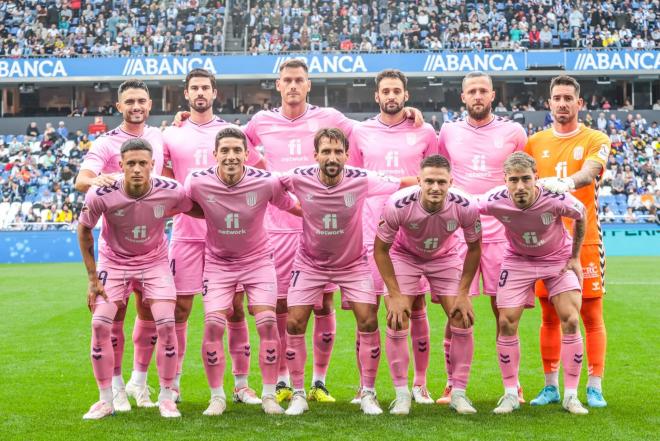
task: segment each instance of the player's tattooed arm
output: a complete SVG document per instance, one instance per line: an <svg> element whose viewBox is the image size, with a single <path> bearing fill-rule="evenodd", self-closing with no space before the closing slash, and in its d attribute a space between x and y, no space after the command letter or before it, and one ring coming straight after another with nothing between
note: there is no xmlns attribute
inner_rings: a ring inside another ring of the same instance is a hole
<svg viewBox="0 0 660 441"><path fill-rule="evenodd" d="M401 292L398 283L396 279L392 261L390 257L389 252L392 244L385 242L376 236L374 244L374 259L377 265L379 271L388 291L389 297L387 316L387 322L390 329L397 330L404 329L404 324L407 323L411 313L411 309Z"/></svg>
<svg viewBox="0 0 660 441"><path fill-rule="evenodd" d="M81 170L77 177L76 177L74 186L76 190L82 193L86 193L91 186L95 185L100 187L112 185L116 180L115 176L111 174L102 174L96 175L93 171L85 169L86 170Z"/></svg>
<svg viewBox="0 0 660 441"><path fill-rule="evenodd" d="M562 271L562 273L569 270L573 271L579 279L580 286L583 282L583 273L580 260L580 251L584 240L586 228L586 217L581 219L575 220L573 231L573 242L572 246L571 257Z"/></svg>
<svg viewBox="0 0 660 441"><path fill-rule="evenodd" d="M595 181L597 181L602 173L603 167L599 162L591 160L586 160L581 169L581 170L575 173L569 177L574 183L574 188L577 189L589 185Z"/></svg>

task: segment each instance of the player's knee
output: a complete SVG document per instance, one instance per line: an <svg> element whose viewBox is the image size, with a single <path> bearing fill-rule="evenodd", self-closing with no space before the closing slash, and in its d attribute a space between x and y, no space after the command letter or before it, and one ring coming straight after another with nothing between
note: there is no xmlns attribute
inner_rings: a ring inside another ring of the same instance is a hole
<svg viewBox="0 0 660 441"><path fill-rule="evenodd" d="M404 317L400 327L397 329L395 328L396 324L394 323L388 323L387 325L388 329L395 331L400 330L408 330L410 327L410 323L408 318Z"/></svg>
<svg viewBox="0 0 660 441"><path fill-rule="evenodd" d="M368 315L370 316L360 318L357 323L358 330L361 332L375 332L378 328L378 320L376 315Z"/></svg>
<svg viewBox="0 0 660 441"><path fill-rule="evenodd" d="M463 329L467 329L471 327L471 325L466 325L462 317L458 316L452 316L449 321L450 326L453 327Z"/></svg>
<svg viewBox="0 0 660 441"><path fill-rule="evenodd" d="M416 296L413 302L412 308L410 308L414 311L421 311L425 310L426 307L425 296L421 295L417 296Z"/></svg>
<svg viewBox="0 0 660 441"><path fill-rule="evenodd" d="M93 317L92 322L92 330L93 334L97 340L109 339L111 334L112 325L103 320L98 319Z"/></svg>
<svg viewBox="0 0 660 441"><path fill-rule="evenodd" d="M498 325L500 333L505 336L511 336L516 334L518 322L515 318L508 314L500 312L498 320Z"/></svg>
<svg viewBox="0 0 660 441"><path fill-rule="evenodd" d="M287 332L292 335L297 335L304 334L306 329L307 321L301 318L297 317L289 313L287 320Z"/></svg>
<svg viewBox="0 0 660 441"><path fill-rule="evenodd" d="M210 314L205 317L204 329L205 339L209 341L221 341L226 327L226 321L223 315L217 314Z"/></svg>
<svg viewBox="0 0 660 441"><path fill-rule="evenodd" d="M565 334L573 334L577 332L579 328L579 315L576 310L566 314L561 317L561 322L562 332Z"/></svg>
<svg viewBox="0 0 660 441"><path fill-rule="evenodd" d="M239 306L238 308L236 304L234 304L234 308L232 314L228 317L228 321L233 322L241 322L245 320L245 312L243 308L242 301Z"/></svg>

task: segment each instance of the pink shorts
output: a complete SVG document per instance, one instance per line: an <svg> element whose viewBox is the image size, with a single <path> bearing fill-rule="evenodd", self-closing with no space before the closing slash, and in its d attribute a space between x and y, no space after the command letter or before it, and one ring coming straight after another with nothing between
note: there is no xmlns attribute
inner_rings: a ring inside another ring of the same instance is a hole
<svg viewBox="0 0 660 441"><path fill-rule="evenodd" d="M482 242L481 247L481 256L480 263L470 288L470 294L474 296L479 295L480 291L480 279L483 279L483 295L496 296L500 272L500 268L506 246L506 242L499 242ZM459 242L457 246L459 256L463 262L467 251L467 245L463 242Z"/></svg>
<svg viewBox="0 0 660 441"><path fill-rule="evenodd" d="M534 262L518 259L512 259L503 261L498 284L496 303L498 308L514 308L522 306L533 309L535 300L534 287L537 280L543 280L549 294L549 299L558 294L569 291L575 291L582 292L578 277L573 271L560 272L564 267L566 263L552 263Z"/></svg>
<svg viewBox="0 0 660 441"><path fill-rule="evenodd" d="M384 296L388 295L385 285L374 258L373 253L373 243L365 243L367 254L368 262L374 285L374 291L377 295ZM424 277L419 279L417 295L425 295L429 290L429 286L428 282Z"/></svg>
<svg viewBox="0 0 660 441"><path fill-rule="evenodd" d="M275 307L277 299L275 266L269 258L245 266L241 269L227 269L226 265L209 260L205 263L204 278L204 286L202 292L205 312L210 312L228 310L233 313L233 299L239 283L247 293L248 301L248 306L266 306Z"/></svg>
<svg viewBox="0 0 660 441"><path fill-rule="evenodd" d="M205 248L205 242L201 241L182 241L172 240L169 247L168 254L171 272L174 278L174 283L176 287L177 295L194 295L202 292L203 286L203 280Z"/></svg>
<svg viewBox="0 0 660 441"><path fill-rule="evenodd" d="M356 303L377 304L377 297L374 291L370 270L366 262L349 271L321 270L304 266L294 267L287 299L288 306L317 305L322 303L323 294L327 289L328 284L333 283L339 286L341 292L343 309L351 309L350 303Z"/></svg>
<svg viewBox="0 0 660 441"><path fill-rule="evenodd" d="M291 232L269 231L269 237L270 243L274 251L274 260L277 277L277 299L288 299L289 286L294 274L293 267L295 256L299 247L299 241L301 232ZM324 292L335 292L338 288L333 284L329 284L324 288Z"/></svg>
<svg viewBox="0 0 660 441"><path fill-rule="evenodd" d="M121 302L125 304L133 290L142 293L143 302L158 300L176 300L176 292L173 279L167 261L163 261L151 267L138 269L129 267L112 267L99 263L97 267L97 274L104 287L109 302ZM97 295L96 304L102 304L107 302L101 297Z"/></svg>
<svg viewBox="0 0 660 441"><path fill-rule="evenodd" d="M422 277L425 277L430 285L431 299L432 303L440 303L440 296L454 296L458 295L459 286L462 273L462 263L458 260L443 261L438 259L427 261L416 259L411 256L405 256L394 253L392 260L397 281L402 294L414 296L419 295L419 288Z"/></svg>

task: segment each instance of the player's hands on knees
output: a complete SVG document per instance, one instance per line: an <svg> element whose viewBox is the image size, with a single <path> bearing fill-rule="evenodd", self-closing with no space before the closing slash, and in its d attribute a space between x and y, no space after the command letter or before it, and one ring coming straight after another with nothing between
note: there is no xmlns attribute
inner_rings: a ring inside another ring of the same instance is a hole
<svg viewBox="0 0 660 441"><path fill-rule="evenodd" d="M190 112L186 111L181 111L177 112L172 123L173 126L177 127L181 126L182 123L190 117Z"/></svg>
<svg viewBox="0 0 660 441"><path fill-rule="evenodd" d="M454 304L454 305L450 311L450 317L454 319L460 319L464 327L467 328L471 327L474 323L474 313L471 301L468 294L461 294L463 295L458 295Z"/></svg>
<svg viewBox="0 0 660 441"><path fill-rule="evenodd" d="M92 185L100 187L105 187L113 185L116 181L116 177L112 174L101 174L97 176L91 181Z"/></svg>
<svg viewBox="0 0 660 441"><path fill-rule="evenodd" d="M422 113L419 109L412 107L404 107L404 114L407 119L414 119L414 127L417 128L421 127L425 123L424 118Z"/></svg>
<svg viewBox="0 0 660 441"><path fill-rule="evenodd" d="M390 301L388 302L387 321L388 327L393 330L399 330L404 329L404 325L411 315L411 308L405 300L402 295L394 296L390 295Z"/></svg>
<svg viewBox="0 0 660 441"><path fill-rule="evenodd" d="M579 258L570 258L565 267L561 271L562 274L569 270L574 272L578 278L581 287L583 283L583 273L581 263Z"/></svg>
<svg viewBox="0 0 660 441"><path fill-rule="evenodd" d="M100 280L90 280L88 286L87 307L88 305L89 310L93 312L93 308L96 303L97 296L101 296L107 303L108 299L103 286Z"/></svg>

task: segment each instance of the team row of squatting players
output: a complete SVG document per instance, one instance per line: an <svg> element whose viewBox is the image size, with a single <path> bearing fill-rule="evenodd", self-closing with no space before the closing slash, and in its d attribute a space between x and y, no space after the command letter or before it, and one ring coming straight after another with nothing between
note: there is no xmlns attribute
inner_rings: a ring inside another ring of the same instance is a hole
<svg viewBox="0 0 660 441"><path fill-rule="evenodd" d="M390 69L377 76L375 98L382 110L376 118L357 124L335 111L306 104L310 84L304 62L283 64L277 86L283 97L283 107L259 114L242 130L213 116L211 104L217 92L213 75L198 69L187 76L185 92L191 112L159 138L144 123L151 103L144 82L130 79L120 87L117 106L125 119L120 127L99 138L86 158L75 185L87 195L79 227L79 242L89 277L88 304L92 313L91 361L101 397L83 418L96 419L131 408L126 396L134 397L139 407L152 407L145 375L155 350L161 389L157 404L163 417L179 417L180 383L188 317L195 293L202 292L205 313L202 356L212 396L204 415L220 415L225 411L223 334L227 328L235 382L233 400L262 406L266 414L302 415L308 408L307 400L334 401L324 383L335 333L332 293L339 287L344 308L353 310L357 325L356 352L361 385L355 400L366 414L382 414L374 386L382 345L376 314L382 293L387 310L386 352L397 396L389 412L409 414L412 400L433 403L425 385L429 344L424 294L430 290L432 303L439 303L449 318L444 343L450 384L441 399L459 413L476 413L465 393L472 358L474 313L469 299L479 275L497 285L492 301L498 324L497 350L506 392L493 412L510 413L523 401L517 377L520 353L516 326L525 307L534 306L534 283L543 279L561 326L561 362L564 367L564 408L574 414L588 413L576 396L582 360L582 340L579 328L582 276L580 253L586 229L585 206L568 192L576 187L571 179L538 180L536 160L522 151L527 141L521 127L490 114L492 81L481 72L467 75L463 85L468 112L489 129L471 132L470 144L481 136L497 144L495 151L471 159L472 164L446 154L431 127L419 123L419 112L403 106L408 98L405 74ZM134 331L135 359L131 379L125 386L121 374L125 301L135 291L138 314ZM250 351L242 300L245 295L259 335L259 362L264 386L261 398L247 385ZM304 390L305 330L314 310L314 373L309 394ZM453 181L464 167L491 179L487 191L468 193ZM481 236L495 229L502 235L496 266L485 268L488 246ZM408 388L409 334L413 340L415 371L412 394ZM95 260L92 230L102 217L98 264ZM169 248L164 234L165 220L176 216ZM369 167L369 146L382 157L380 164ZM486 164L492 159L499 163L492 174ZM573 219L570 235L561 218ZM264 157L255 150L253 145L264 145ZM482 97L469 102L469 93ZM286 411L279 404L291 401Z"/></svg>

